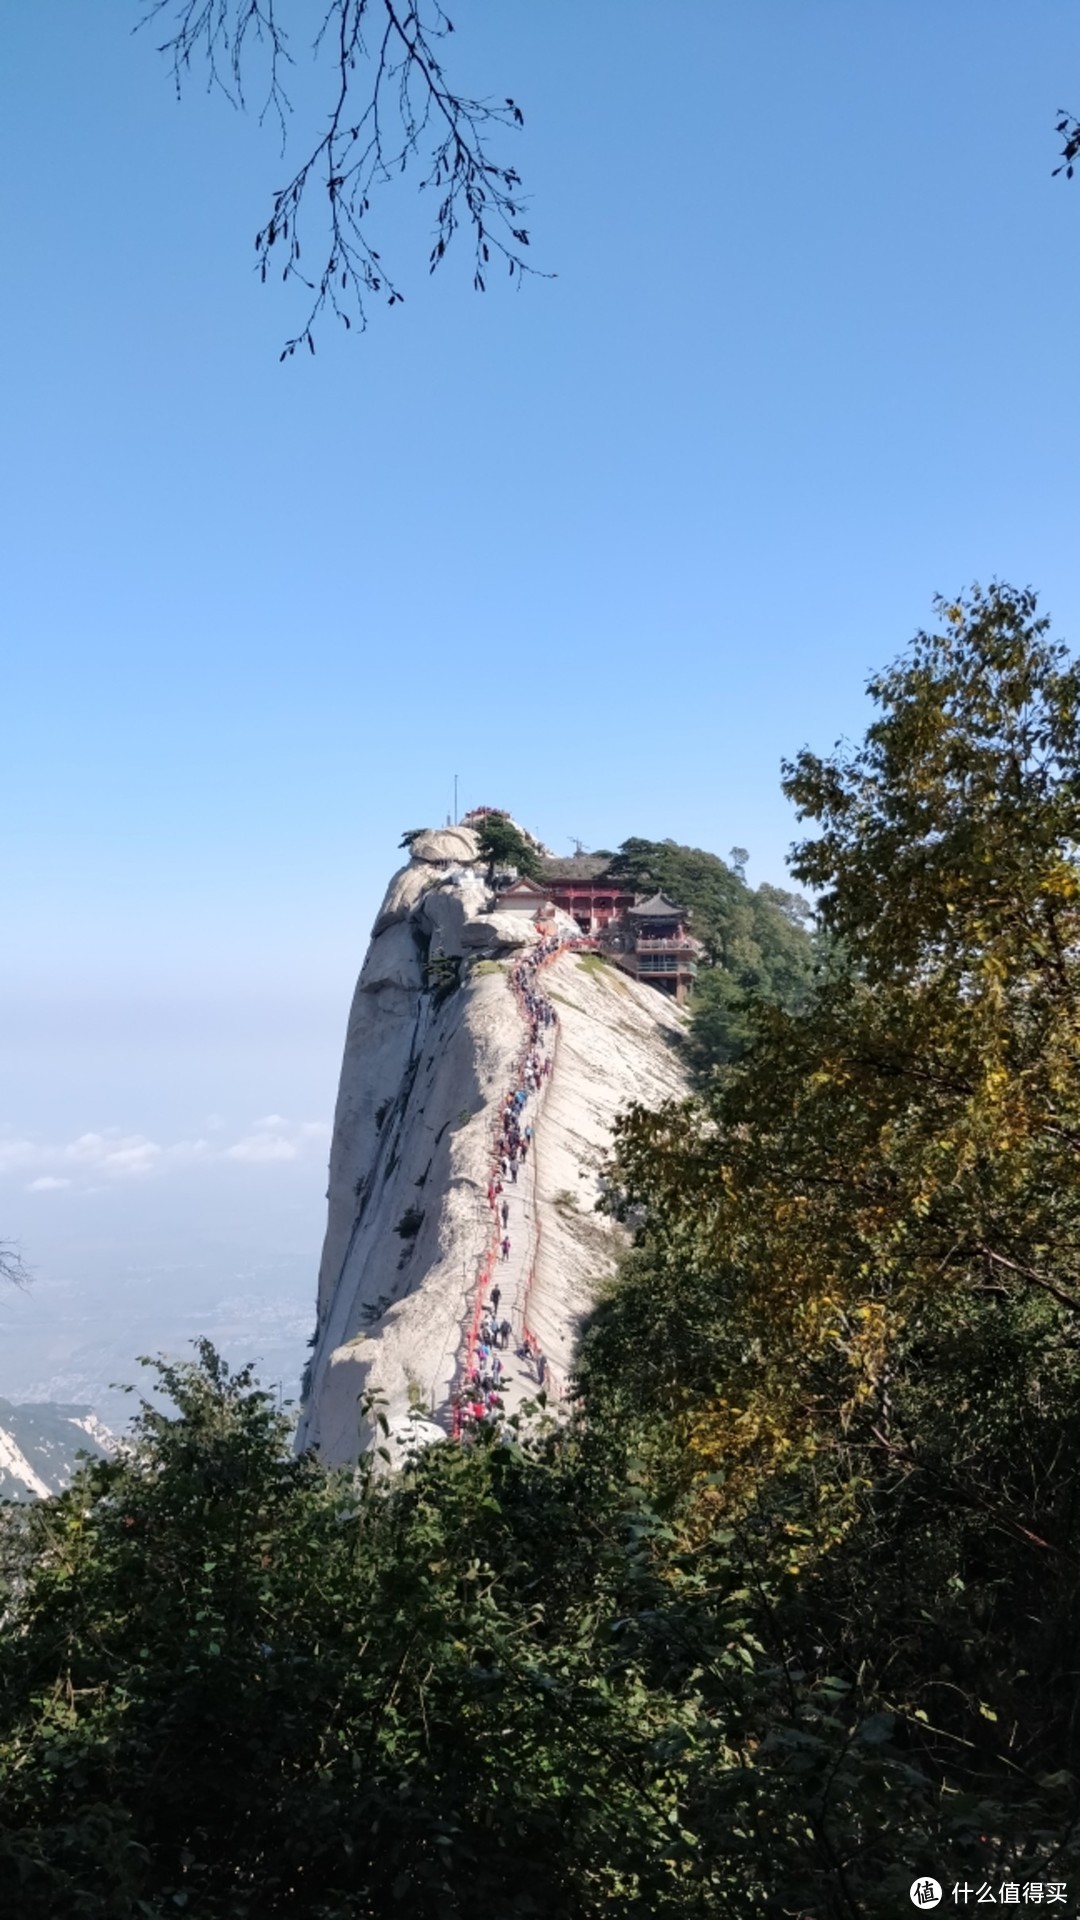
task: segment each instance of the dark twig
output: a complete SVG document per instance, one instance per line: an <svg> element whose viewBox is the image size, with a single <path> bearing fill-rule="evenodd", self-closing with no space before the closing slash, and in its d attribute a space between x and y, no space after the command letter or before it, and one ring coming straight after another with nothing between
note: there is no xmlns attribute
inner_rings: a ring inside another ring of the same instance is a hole
<svg viewBox="0 0 1080 1920"><path fill-rule="evenodd" d="M1059 115L1055 131L1063 137L1062 159L1058 167L1053 170L1053 178L1064 172L1068 179L1073 178L1076 160L1080 155L1080 121L1063 110L1059 110Z"/></svg>
<svg viewBox="0 0 1080 1920"><path fill-rule="evenodd" d="M23 1288L30 1284L31 1275L16 1244L0 1241L0 1282Z"/></svg>
<svg viewBox="0 0 1080 1920"><path fill-rule="evenodd" d="M314 326L326 309L363 330L370 296L385 295L390 306L404 298L368 235L373 196L415 162L421 169L420 187L439 193L428 270L439 266L460 226L471 230L474 250L473 285L483 292L492 261L503 260L512 279L536 271L523 256L529 244L518 173L490 156L488 142L495 128L519 128L524 118L513 98L496 104L453 91L439 53L454 26L436 0L329 0L312 52L332 45L335 77L328 126L288 183L274 194L270 217L255 236L256 265L264 282L272 260L282 266L282 280L296 280L312 295L306 321L281 351L283 360L304 343L314 353ZM196 65L204 67L209 89L219 89L238 107L246 106L246 77L261 56L265 94L259 116L276 115L283 137L292 105L282 83L283 68L293 62L278 0L140 0L146 11L140 26L167 14L173 30L159 48L170 60L177 91ZM309 277L302 263L300 220L318 182L325 188L329 232L321 266Z"/></svg>

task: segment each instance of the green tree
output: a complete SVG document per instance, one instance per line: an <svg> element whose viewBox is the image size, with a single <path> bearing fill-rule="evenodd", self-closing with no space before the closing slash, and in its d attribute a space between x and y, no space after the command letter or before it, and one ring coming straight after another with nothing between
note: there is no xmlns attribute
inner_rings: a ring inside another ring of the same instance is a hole
<svg viewBox="0 0 1080 1920"><path fill-rule="evenodd" d="M932 1798L907 1810L928 1849L1011 1879L1076 1865L1080 1756L1076 1730L1080 1388L1080 1181L1075 1150L1080 1137L1080 675L1027 594L1000 587L939 608L941 625L870 686L880 713L857 751L828 761L806 752L786 769L785 790L820 832L796 851L795 875L820 890L822 918L846 959L795 1014L759 1004L744 1061L690 1109L630 1116L621 1132L616 1172L624 1199L648 1216L647 1281L612 1295L585 1351L598 1397L621 1363L620 1391L656 1408L655 1470L677 1487L697 1486L705 1562L717 1527L740 1532L762 1596L758 1629L813 1686L833 1677L844 1754L869 1714L878 1751L918 1770ZM847 1815L828 1829L845 1886L867 1899L859 1848L873 1812L858 1786ZM881 1885L899 1890L900 1856L879 1832ZM674 1403L664 1351L680 1341ZM642 1312L651 1318L648 1365L638 1358ZM818 1751L825 1767L840 1763L831 1734Z"/></svg>
<svg viewBox="0 0 1080 1920"><path fill-rule="evenodd" d="M818 953L808 926L813 910L801 896L765 884L752 891L738 872L710 852L668 841L626 840L612 863L612 872L642 889L657 889L692 912L691 930L705 944L704 964L698 972L686 1045L688 1059L697 1083L706 1084L716 1069L740 1058L751 1036L751 1007L760 999L795 1008L808 991Z"/></svg>
<svg viewBox="0 0 1080 1920"><path fill-rule="evenodd" d="M497 866L514 867L520 875L530 878L539 878L542 872L542 862L534 846L509 818L501 814L492 813L485 816L477 831L480 853L488 860L488 881L493 884Z"/></svg>
<svg viewBox="0 0 1080 1920"><path fill-rule="evenodd" d="M432 1449L390 1478L371 1455L354 1474L331 1475L289 1453L287 1424L245 1370L233 1375L205 1342L198 1365L158 1368L174 1411L143 1410L129 1453L85 1468L66 1495L5 1517L0 1618L0 1901L18 1920L143 1920L187 1909L216 1920L288 1915L300 1920L365 1920L400 1909L434 1920L483 1911L561 1917L706 1915L700 1900L680 1897L673 1761L662 1742L673 1704L609 1627L623 1609L628 1563L618 1536L635 1504L598 1440L571 1435Z"/></svg>

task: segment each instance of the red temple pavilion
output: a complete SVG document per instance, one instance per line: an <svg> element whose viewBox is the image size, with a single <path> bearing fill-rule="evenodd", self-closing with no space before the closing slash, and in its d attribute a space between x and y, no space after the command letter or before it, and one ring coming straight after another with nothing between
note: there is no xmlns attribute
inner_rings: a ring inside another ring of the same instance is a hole
<svg viewBox="0 0 1080 1920"><path fill-rule="evenodd" d="M560 910L574 918L584 934L594 936L602 932L610 923L626 914L636 899L634 891L608 873L609 860L606 856L579 855L563 860L550 859L543 863L542 883L547 895Z"/></svg>
<svg viewBox="0 0 1080 1920"><path fill-rule="evenodd" d="M703 945L687 931L688 910L658 893L629 907L626 913L630 936L613 956L621 967L639 980L671 995L681 1004L692 987Z"/></svg>

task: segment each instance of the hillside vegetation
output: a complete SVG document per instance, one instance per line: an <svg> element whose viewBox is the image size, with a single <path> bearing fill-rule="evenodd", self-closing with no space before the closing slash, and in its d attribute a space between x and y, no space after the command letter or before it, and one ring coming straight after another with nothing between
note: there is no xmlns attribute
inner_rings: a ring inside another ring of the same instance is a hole
<svg viewBox="0 0 1080 1920"><path fill-rule="evenodd" d="M769 1002L793 1011L803 1004L812 981L818 946L808 930L813 909L800 895L766 884L753 891L738 872L713 853L664 841L630 838L611 861L611 872L644 891L656 890L691 912L690 929L705 947L691 1002L687 1054L696 1081L707 1085L715 1070L740 1058L751 1036L750 1009L756 1003Z"/></svg>
<svg viewBox="0 0 1080 1920"><path fill-rule="evenodd" d="M812 829L794 871L815 892L836 960L788 1007L765 995L745 1007L749 1045L688 1104L626 1117L610 1171L613 1204L646 1224L584 1338L576 1418L428 1451L397 1476L331 1474L288 1453L286 1423L245 1373L231 1377L208 1347L191 1367L163 1369L175 1414L146 1411L131 1455L87 1466L71 1493L7 1517L0 1659L0 1909L26 1919L151 1920L185 1911L206 1920L505 1917L610 1920L896 1920L920 1874L946 1883L945 1905L1048 1904L1079 1874L1080 1454L1080 676L1024 594L1000 588L940 609L940 626L871 686L878 714L861 747L844 760L802 755L786 769L785 788Z"/></svg>

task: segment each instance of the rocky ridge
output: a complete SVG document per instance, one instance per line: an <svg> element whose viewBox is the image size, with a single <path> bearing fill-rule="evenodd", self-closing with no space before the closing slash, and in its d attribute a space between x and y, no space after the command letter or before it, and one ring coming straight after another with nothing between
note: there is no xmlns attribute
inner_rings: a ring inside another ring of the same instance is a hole
<svg viewBox="0 0 1080 1920"><path fill-rule="evenodd" d="M0 1398L0 1499L22 1502L46 1497L64 1490L69 1485L81 1452L99 1457L115 1452L116 1441L88 1406L43 1402L14 1403Z"/></svg>
<svg viewBox="0 0 1080 1920"><path fill-rule="evenodd" d="M532 1149L516 1183L506 1185L510 1255L490 1265L503 1227L489 1198L503 1104L520 1081L528 1035L511 971L541 941L577 939L578 927L560 914L540 930L525 914L499 911L470 829L456 826L412 835L409 863L393 876L378 916L350 1010L331 1150L327 1229L319 1278L317 1321L297 1440L334 1464L353 1460L363 1440L358 1402L370 1390L380 1394L394 1440L442 1438L453 1429L452 1397L464 1378L470 1333L493 1274L515 1333L507 1363L507 1410L537 1391L528 1366L514 1354L527 1325L548 1359L547 1388L557 1393L569 1374L578 1327L625 1243L621 1228L595 1210L601 1166L616 1115L634 1099L653 1105L686 1089L676 1042L684 1017L661 993L636 983L594 955L563 944L543 960L542 991L556 1011L549 1073L531 1099Z"/></svg>

